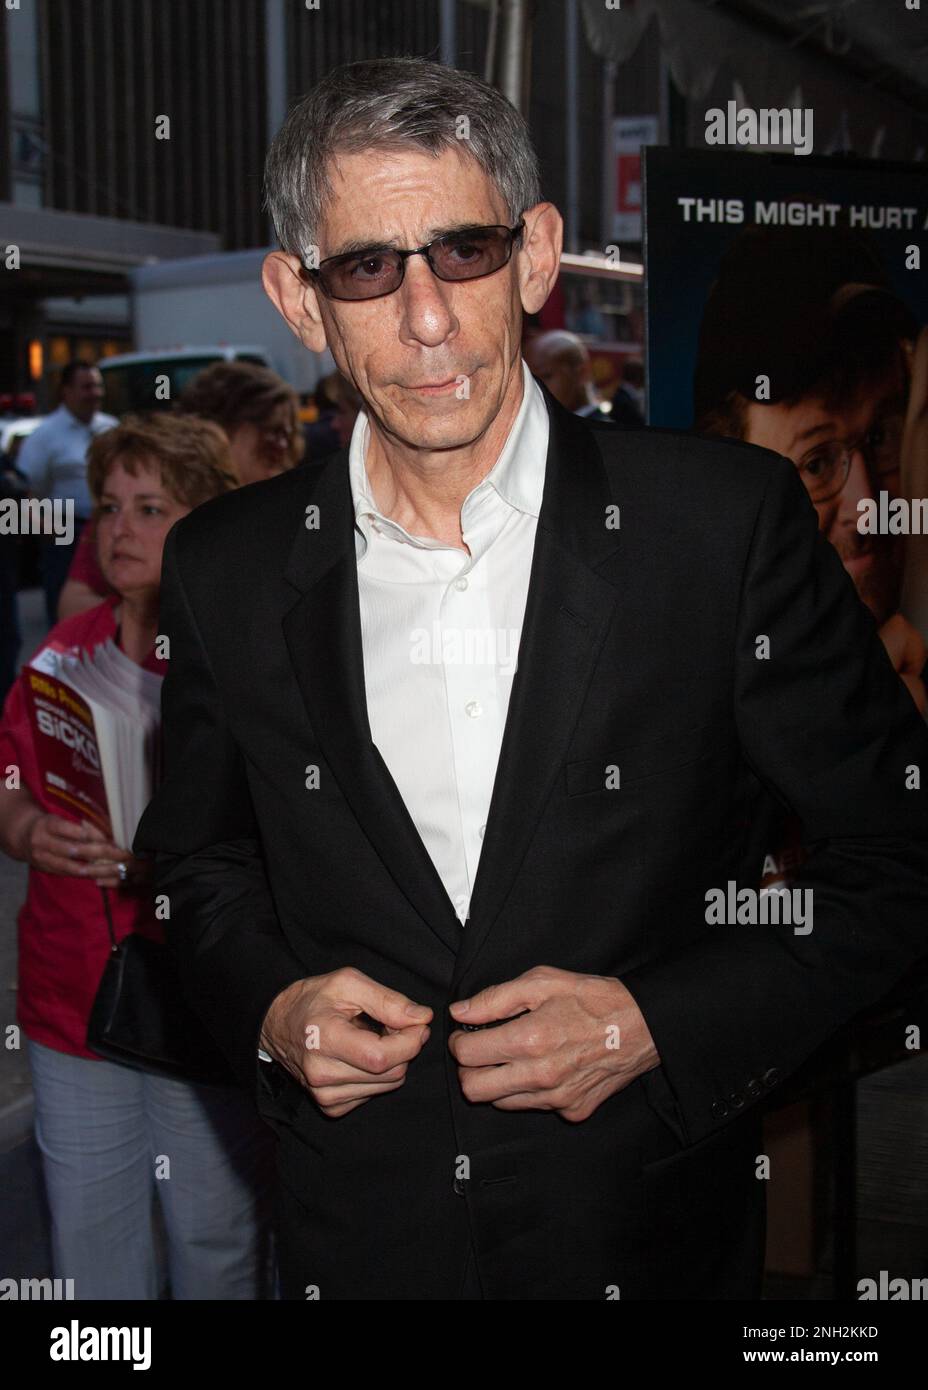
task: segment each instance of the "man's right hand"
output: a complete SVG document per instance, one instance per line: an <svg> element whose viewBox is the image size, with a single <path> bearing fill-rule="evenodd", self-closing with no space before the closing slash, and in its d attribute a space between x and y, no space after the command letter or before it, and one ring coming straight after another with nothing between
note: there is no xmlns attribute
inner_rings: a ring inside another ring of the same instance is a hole
<svg viewBox="0 0 928 1390"><path fill-rule="evenodd" d="M276 996L265 1018L259 1044L305 1086L325 1115L339 1118L371 1098L402 1086L408 1065L428 1039L432 1010L378 983L351 966L327 974L298 981ZM384 1025L383 1037L354 1020L363 1012Z"/></svg>

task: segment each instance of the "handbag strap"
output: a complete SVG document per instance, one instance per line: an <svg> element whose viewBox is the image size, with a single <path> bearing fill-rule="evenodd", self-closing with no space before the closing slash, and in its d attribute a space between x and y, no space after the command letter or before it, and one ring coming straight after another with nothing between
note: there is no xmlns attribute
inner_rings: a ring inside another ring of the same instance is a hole
<svg viewBox="0 0 928 1390"><path fill-rule="evenodd" d="M113 923L107 887L100 885L112 952L115 954L118 948Z"/></svg>

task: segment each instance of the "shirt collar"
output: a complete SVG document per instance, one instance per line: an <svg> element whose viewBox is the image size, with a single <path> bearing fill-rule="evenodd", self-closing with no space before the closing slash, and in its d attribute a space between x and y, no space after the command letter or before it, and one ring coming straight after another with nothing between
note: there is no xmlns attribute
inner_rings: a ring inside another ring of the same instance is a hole
<svg viewBox="0 0 928 1390"><path fill-rule="evenodd" d="M69 408L62 402L58 407L56 412L63 424L69 427L77 427L85 430L91 428L99 413L95 412L90 422L84 422L71 412Z"/></svg>
<svg viewBox="0 0 928 1390"><path fill-rule="evenodd" d="M544 484L549 428L547 407L540 388L522 358L523 394L519 410L497 461L485 478L471 490L462 506L462 518L489 492L494 492L509 508L537 518L540 513ZM382 514L375 504L365 464L370 432L368 415L362 410L356 419L349 446L349 478L357 528L359 558L367 548L369 529L372 525L398 540L424 548L447 548L442 541L412 536L396 523Z"/></svg>

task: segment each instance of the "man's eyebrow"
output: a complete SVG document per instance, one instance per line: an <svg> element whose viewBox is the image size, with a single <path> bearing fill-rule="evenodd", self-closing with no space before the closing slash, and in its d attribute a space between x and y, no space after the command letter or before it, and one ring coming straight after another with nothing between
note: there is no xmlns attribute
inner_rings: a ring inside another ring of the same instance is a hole
<svg viewBox="0 0 928 1390"><path fill-rule="evenodd" d="M395 237L391 239L377 240L354 239L344 242L325 259L346 255L355 255L361 252L371 252L389 249L407 249L400 247L399 239ZM479 222L469 222L429 228L425 234L425 241L418 244L426 244L438 238L455 234L472 233L494 224Z"/></svg>

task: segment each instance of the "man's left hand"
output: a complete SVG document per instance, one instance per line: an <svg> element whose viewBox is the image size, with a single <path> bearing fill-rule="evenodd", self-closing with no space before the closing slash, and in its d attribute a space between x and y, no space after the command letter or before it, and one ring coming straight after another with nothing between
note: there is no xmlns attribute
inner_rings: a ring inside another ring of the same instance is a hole
<svg viewBox="0 0 928 1390"><path fill-rule="evenodd" d="M472 1102L489 1102L503 1110L554 1110L568 1121L579 1122L588 1118L606 1098L623 1089L639 1075L661 1064L647 1025L631 994L617 978L586 975L540 965L514 980L487 987L468 1000L456 1001L449 1009L458 1023L483 1024L528 1010L520 1019L476 1032L454 1031L448 1045L459 1066L459 1076L465 1097Z"/></svg>

